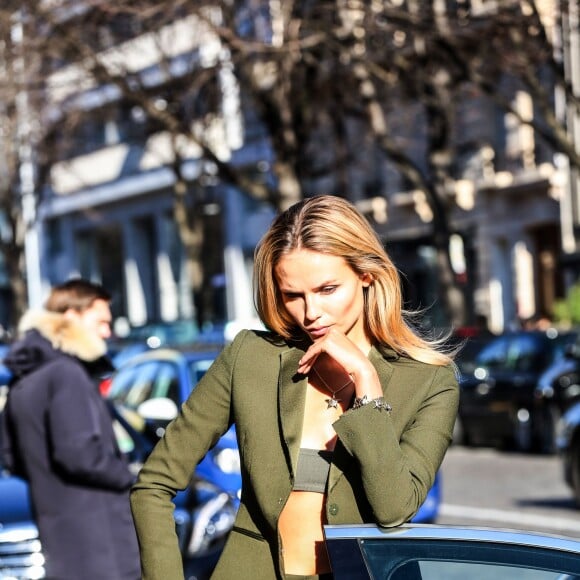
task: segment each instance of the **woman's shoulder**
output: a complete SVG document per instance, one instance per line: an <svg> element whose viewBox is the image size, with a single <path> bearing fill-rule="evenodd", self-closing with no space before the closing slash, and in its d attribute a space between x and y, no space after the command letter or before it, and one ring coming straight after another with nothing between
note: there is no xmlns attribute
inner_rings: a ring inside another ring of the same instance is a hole
<svg viewBox="0 0 580 580"><path fill-rule="evenodd" d="M455 380L457 375L457 369L453 362L446 364L437 364L416 359L407 355L398 353L388 346L378 346L377 350L383 360L392 365L395 370L412 373L420 374L426 376L437 376Z"/></svg>
<svg viewBox="0 0 580 580"><path fill-rule="evenodd" d="M290 348L288 342L283 338L277 334L267 330L257 329L244 329L239 331L232 342L232 347L237 348L248 348L246 347L265 349L272 349L277 350Z"/></svg>
<svg viewBox="0 0 580 580"><path fill-rule="evenodd" d="M218 359L219 364L225 365L226 368L249 369L255 370L269 368L274 364L278 369L281 355L290 348L287 342L277 334L265 330L255 329L243 329L238 332L231 342L226 345Z"/></svg>

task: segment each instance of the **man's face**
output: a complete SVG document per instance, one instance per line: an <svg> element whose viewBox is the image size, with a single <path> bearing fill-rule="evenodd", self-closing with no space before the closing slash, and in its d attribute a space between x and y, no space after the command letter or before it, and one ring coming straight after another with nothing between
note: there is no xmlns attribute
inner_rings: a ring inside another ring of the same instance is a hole
<svg viewBox="0 0 580 580"><path fill-rule="evenodd" d="M65 314L73 317L87 330L105 340L111 337L111 327L112 317L109 303L101 299L96 299L90 307L81 312L70 310Z"/></svg>

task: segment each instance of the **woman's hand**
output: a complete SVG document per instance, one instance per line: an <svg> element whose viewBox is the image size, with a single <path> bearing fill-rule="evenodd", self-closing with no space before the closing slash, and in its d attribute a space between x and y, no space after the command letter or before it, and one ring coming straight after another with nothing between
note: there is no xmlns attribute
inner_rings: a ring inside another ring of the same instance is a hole
<svg viewBox="0 0 580 580"><path fill-rule="evenodd" d="M317 359L322 355L329 358L343 369L352 379L355 386L355 391L357 398L365 395L369 398L376 398L383 395L378 376L375 369L368 359L366 353L343 333L332 327L324 336L314 341L299 362L298 372L302 374L308 374L312 369Z"/></svg>

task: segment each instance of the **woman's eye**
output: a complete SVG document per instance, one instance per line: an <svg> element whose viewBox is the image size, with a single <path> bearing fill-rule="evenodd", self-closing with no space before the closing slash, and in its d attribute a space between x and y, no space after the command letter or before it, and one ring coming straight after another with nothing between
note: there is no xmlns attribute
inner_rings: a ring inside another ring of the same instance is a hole
<svg viewBox="0 0 580 580"><path fill-rule="evenodd" d="M321 291L324 294L328 294L332 293L336 290L336 286L326 286L322 288Z"/></svg>
<svg viewBox="0 0 580 580"><path fill-rule="evenodd" d="M300 295L296 293L292 293L286 292L283 294L285 300L294 300L300 297Z"/></svg>

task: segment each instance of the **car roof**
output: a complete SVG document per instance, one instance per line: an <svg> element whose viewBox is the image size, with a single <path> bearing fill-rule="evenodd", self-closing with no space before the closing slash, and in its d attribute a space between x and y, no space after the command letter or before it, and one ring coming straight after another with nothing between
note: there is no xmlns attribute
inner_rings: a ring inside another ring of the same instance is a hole
<svg viewBox="0 0 580 580"><path fill-rule="evenodd" d="M172 348L163 347L156 349L148 350L142 353L137 354L126 361L121 367L122 368L127 365L135 364L150 360L156 360L175 361L182 357L188 360L204 360L217 357L224 345L210 344L204 344L186 347Z"/></svg>
<svg viewBox="0 0 580 580"><path fill-rule="evenodd" d="M457 540L515 544L525 546L542 547L580 554L580 543L577 539L561 536L516 530L453 526L433 524L407 524L393 528L381 528L373 524L346 524L344 525L324 525L324 532L327 540L350 539L364 539L387 538L410 540Z"/></svg>

